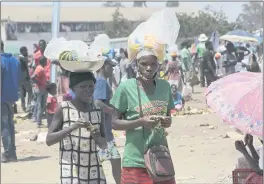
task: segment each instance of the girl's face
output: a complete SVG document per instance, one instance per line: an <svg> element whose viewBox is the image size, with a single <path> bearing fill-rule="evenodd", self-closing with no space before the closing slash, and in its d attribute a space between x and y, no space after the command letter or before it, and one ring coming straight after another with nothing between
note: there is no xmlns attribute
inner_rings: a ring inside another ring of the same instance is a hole
<svg viewBox="0 0 264 184"><path fill-rule="evenodd" d="M153 78L157 72L159 68L159 64L157 59L158 58L152 55L148 55L150 56L145 56L141 57L138 61L138 70L141 75L147 79L153 79Z"/></svg>
<svg viewBox="0 0 264 184"><path fill-rule="evenodd" d="M37 50L37 46L33 45L33 51L36 52Z"/></svg>
<svg viewBox="0 0 264 184"><path fill-rule="evenodd" d="M104 67L103 65L104 69L103 67L105 75L105 76L109 78L112 77L113 73L113 66L111 64L107 63L105 63Z"/></svg>
<svg viewBox="0 0 264 184"><path fill-rule="evenodd" d="M54 87L50 89L50 94L55 95L56 95L57 92L56 87Z"/></svg>
<svg viewBox="0 0 264 184"><path fill-rule="evenodd" d="M91 80L87 80L83 81L77 84L73 87L73 92L75 93L75 97L83 102L88 103L92 102L95 85L95 83Z"/></svg>

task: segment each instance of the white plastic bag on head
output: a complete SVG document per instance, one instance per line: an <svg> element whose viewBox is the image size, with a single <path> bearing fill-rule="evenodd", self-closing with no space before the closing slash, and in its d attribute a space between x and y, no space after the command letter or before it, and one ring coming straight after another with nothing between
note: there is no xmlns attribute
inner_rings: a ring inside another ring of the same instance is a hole
<svg viewBox="0 0 264 184"><path fill-rule="evenodd" d="M129 37L135 37L139 39L139 40L143 40L145 35L151 35L155 37L159 43L170 45L175 44L179 32L180 26L178 19L177 19L175 11L167 8L160 11L154 12L151 16L147 21L142 23L133 31Z"/></svg>
<svg viewBox="0 0 264 184"><path fill-rule="evenodd" d="M175 44L178 34L180 26L178 20L174 11L170 9L164 9L154 13L147 21L140 24L131 34L128 39L128 50L130 59L133 60L137 52L143 47L153 49L157 54L160 61L164 60L165 52L165 46L168 45Z"/></svg>
<svg viewBox="0 0 264 184"><path fill-rule="evenodd" d="M136 29L129 35L129 38L137 39L139 42L143 42L144 41L144 37L146 30L146 22L142 22L142 23L138 25Z"/></svg>
<svg viewBox="0 0 264 184"><path fill-rule="evenodd" d="M110 42L110 37L109 39L108 35L104 34L100 34L96 36L93 42L92 44L91 42L90 48L94 51L98 52L98 54L102 54L103 52L107 52L109 51L111 47Z"/></svg>
<svg viewBox="0 0 264 184"><path fill-rule="evenodd" d="M156 12L152 14L152 15L146 22L146 32L154 34L158 42L169 45L175 44L179 32L180 26L179 22L176 16L176 12L174 10L167 8L164 9Z"/></svg>
<svg viewBox="0 0 264 184"><path fill-rule="evenodd" d="M58 60L61 53L65 51L74 51L77 55L77 57L84 57L88 51L89 47L88 46L85 42L78 40L72 40L68 41L64 38L54 38L56 39L52 39L48 44L43 55L49 59L54 60Z"/></svg>

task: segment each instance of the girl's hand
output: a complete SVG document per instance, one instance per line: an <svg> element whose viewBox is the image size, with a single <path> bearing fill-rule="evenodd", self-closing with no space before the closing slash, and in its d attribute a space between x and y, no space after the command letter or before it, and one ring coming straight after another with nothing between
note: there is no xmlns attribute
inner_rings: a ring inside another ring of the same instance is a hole
<svg viewBox="0 0 264 184"><path fill-rule="evenodd" d="M71 125L74 130L80 128L90 128L88 127L92 124L91 123L86 121L82 118L79 118L77 122L76 122Z"/></svg>
<svg viewBox="0 0 264 184"><path fill-rule="evenodd" d="M244 138L245 146L249 145L247 146L253 146L253 136L249 134L246 134Z"/></svg>
<svg viewBox="0 0 264 184"><path fill-rule="evenodd" d="M97 128L92 128L91 131L91 136L94 137L101 137L101 134L99 129Z"/></svg>
<svg viewBox="0 0 264 184"><path fill-rule="evenodd" d="M239 140L241 141L235 141L235 146L238 151L242 153L248 152L247 151L243 141Z"/></svg>

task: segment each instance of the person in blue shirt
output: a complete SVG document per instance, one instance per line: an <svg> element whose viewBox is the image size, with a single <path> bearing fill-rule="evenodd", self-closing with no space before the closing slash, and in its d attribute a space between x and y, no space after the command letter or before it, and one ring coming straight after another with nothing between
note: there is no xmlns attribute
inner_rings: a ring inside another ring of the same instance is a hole
<svg viewBox="0 0 264 184"><path fill-rule="evenodd" d="M107 149L99 151L99 156L102 161L107 160L111 161L112 169L113 177L114 177L116 184L120 184L121 174L121 158L115 143L114 137L112 131L112 115L114 111L114 110L110 105L110 100L112 96L112 90L110 85L107 79L112 78L113 74L113 68L115 64L110 58L107 58L102 68L97 71L96 84L94 93L93 97L95 101L95 104L99 106L105 113L105 120L104 122L105 134L107 141Z"/></svg>
<svg viewBox="0 0 264 184"><path fill-rule="evenodd" d="M171 86L171 90L173 98L175 109L174 107L173 112L175 111L179 111L183 109L185 103L184 99L181 94L181 93L178 92L178 90L177 85L173 84Z"/></svg>
<svg viewBox="0 0 264 184"><path fill-rule="evenodd" d="M17 160L15 143L15 131L13 117L14 119L14 114L13 107L15 103L18 99L19 95L21 72L20 63L17 58L12 55L13 54L4 53L4 44L1 40L1 129L2 141L4 149L1 159L3 163Z"/></svg>

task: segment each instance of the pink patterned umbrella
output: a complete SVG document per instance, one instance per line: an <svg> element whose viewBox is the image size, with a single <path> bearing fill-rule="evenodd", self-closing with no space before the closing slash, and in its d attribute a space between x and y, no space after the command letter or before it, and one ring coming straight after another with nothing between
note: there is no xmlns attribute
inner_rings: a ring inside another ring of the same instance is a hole
<svg viewBox="0 0 264 184"><path fill-rule="evenodd" d="M210 85L206 91L206 96L207 104L218 114L219 114L224 121L234 126L243 132L253 134L259 136L263 136L263 93L263 78L262 73L239 72L222 78L215 82Z"/></svg>
<svg viewBox="0 0 264 184"><path fill-rule="evenodd" d="M227 84L231 84L241 82L248 82L250 80L255 80L256 78L257 77L261 75L259 73L247 72L240 72L232 75L229 75L219 79L211 84L206 90L206 94L212 91L218 90L224 87L226 87Z"/></svg>

